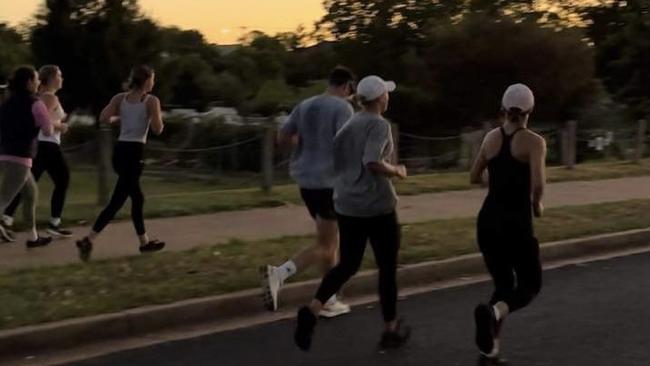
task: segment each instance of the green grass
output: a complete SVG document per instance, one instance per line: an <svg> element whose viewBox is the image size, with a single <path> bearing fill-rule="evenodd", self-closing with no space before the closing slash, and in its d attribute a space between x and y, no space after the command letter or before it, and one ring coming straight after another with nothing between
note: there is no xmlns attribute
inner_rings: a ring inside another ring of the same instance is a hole
<svg viewBox="0 0 650 366"><path fill-rule="evenodd" d="M279 239L249 242L239 241L182 252L162 252L154 255L96 261L88 263L20 270L0 273L0 328L10 328L25 325L117 311L147 305L168 303L185 299L226 293L258 286L257 267L269 263L281 263L306 244L311 243L312 237L288 237ZM650 220L650 200L635 200L623 202L568 207L547 210L547 215L536 223L537 234L541 242L647 227ZM408 264L451 257L476 252L474 233L475 219L440 220L404 226L400 263ZM373 268L371 251L367 250L363 268ZM300 275L297 280L317 277L317 273L313 270Z"/></svg>
<svg viewBox="0 0 650 366"><path fill-rule="evenodd" d="M299 191L295 185L279 185L274 187L271 194L263 194L260 189L250 186L256 183L254 179L238 178L222 178L210 181L188 179L181 175L169 178L165 178L151 174L146 174L142 181L146 196L145 213L146 217L169 217L264 207L275 207L290 203L300 203ZM64 217L68 224L82 224L95 218L101 208L97 206L97 176L94 171L86 169L73 172ZM646 160L639 164L624 162L615 162L583 164L570 171L561 167L548 168L548 182L584 180L594 180L632 176L650 175L650 160ZM396 183L398 193L404 195L470 189L468 174L464 172L417 175ZM49 218L49 201L52 188L49 178L42 178L38 216L43 221ZM118 219L125 219L129 214L128 207L119 213ZM245 186L248 188L233 188Z"/></svg>

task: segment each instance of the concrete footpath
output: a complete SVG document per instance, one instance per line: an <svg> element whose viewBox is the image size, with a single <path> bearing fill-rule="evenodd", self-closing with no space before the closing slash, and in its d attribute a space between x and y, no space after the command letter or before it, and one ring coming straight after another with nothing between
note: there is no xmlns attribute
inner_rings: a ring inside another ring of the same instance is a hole
<svg viewBox="0 0 650 366"><path fill-rule="evenodd" d="M297 205L290 205L276 208L267 208L202 215L146 220L148 231L153 238L159 238L167 242L167 250L179 251L201 246L225 243L232 239L252 240L309 234L313 232L313 224L304 207ZM593 181L562 182L548 185L545 201L546 208L650 198L650 176ZM486 192L483 188L465 191L454 191L401 197L398 208L401 222L414 223L432 220L474 216L480 207ZM59 240L48 247L27 251L20 236L19 241L12 244L0 244L0 270L46 265L60 265L79 261L73 239ZM121 257L138 254L138 244L130 221L121 221L110 225L97 242L93 255L94 259ZM87 232L88 227L74 227L73 231L80 236Z"/></svg>

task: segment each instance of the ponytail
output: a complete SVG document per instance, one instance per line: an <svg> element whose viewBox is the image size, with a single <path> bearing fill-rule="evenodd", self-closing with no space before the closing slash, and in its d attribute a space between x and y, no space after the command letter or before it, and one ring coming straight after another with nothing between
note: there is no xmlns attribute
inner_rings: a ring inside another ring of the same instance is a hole
<svg viewBox="0 0 650 366"><path fill-rule="evenodd" d="M513 124L520 125L524 119L524 118L527 113L523 112L521 109L517 108L511 108L505 111L507 121Z"/></svg>

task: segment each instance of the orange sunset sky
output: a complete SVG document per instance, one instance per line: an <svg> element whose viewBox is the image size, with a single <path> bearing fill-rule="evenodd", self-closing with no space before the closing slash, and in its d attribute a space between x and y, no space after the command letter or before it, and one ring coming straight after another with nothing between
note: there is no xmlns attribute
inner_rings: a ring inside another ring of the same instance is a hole
<svg viewBox="0 0 650 366"><path fill-rule="evenodd" d="M157 20L161 25L174 25L184 29L196 29L202 32L209 41L224 44L236 43L240 36L252 30L259 30L271 34L286 31L293 31L301 24L310 29L315 21L319 20L324 12L321 0L139 0L140 5L146 14ZM0 0L0 22L8 22L13 26L29 19L44 1L40 0Z"/></svg>
<svg viewBox="0 0 650 366"><path fill-rule="evenodd" d="M147 15L153 18L163 25L174 25L184 29L196 29L202 32L208 41L220 44L229 44L236 43L239 38L246 33L253 30L259 30L269 34L287 31L294 31L300 24L311 30L315 21L319 20L324 13L323 0L139 0L140 5ZM7 22L12 25L16 25L29 19L44 1L40 0L0 0L0 22ZM555 8L550 0L537 0L535 6L546 10ZM607 0L574 0L573 3L588 4L607 2Z"/></svg>

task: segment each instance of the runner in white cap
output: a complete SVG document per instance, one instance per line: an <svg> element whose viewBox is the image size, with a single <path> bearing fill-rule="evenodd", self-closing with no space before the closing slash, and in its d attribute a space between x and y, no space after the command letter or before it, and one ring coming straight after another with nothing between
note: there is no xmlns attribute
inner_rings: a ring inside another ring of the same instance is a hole
<svg viewBox="0 0 650 366"><path fill-rule="evenodd" d="M539 246L533 230L533 215L539 217L543 214L542 197L545 185L545 170L546 144L542 137L528 129L528 120L535 104L534 95L528 87L522 84L514 84L507 89L501 102L506 121L503 126L487 133L471 172L471 183L483 184L484 172L488 171L489 192L479 213L477 224L477 234L478 244L495 287L492 297L488 304L480 304L475 308L476 342L481 354L480 363L486 365L500 365L506 362L499 357L499 334L507 315L528 305L540 291L542 282Z"/></svg>
<svg viewBox="0 0 650 366"><path fill-rule="evenodd" d="M395 209L397 198L391 179L395 177L403 179L407 176L405 165L393 165L390 161L393 151L393 144L390 125L381 115L388 109L389 95L396 87L395 82L388 82L375 75L362 79L356 89L364 110L354 115L337 134L334 140L334 166L335 170L334 201L340 232L340 263L326 274L311 304L300 309L294 339L298 347L305 351L309 350L318 314L327 300L341 288L358 270L362 261L367 241L371 244L379 271L379 293L385 328L380 341L380 348L399 348L409 339L410 329L402 327L396 316L397 290L396 277L398 252L400 241L400 230Z"/></svg>

